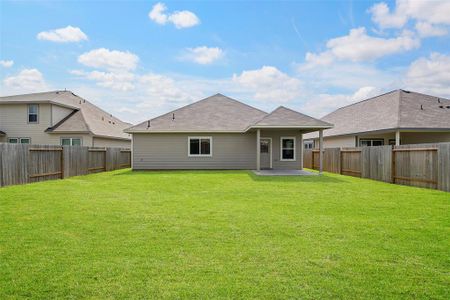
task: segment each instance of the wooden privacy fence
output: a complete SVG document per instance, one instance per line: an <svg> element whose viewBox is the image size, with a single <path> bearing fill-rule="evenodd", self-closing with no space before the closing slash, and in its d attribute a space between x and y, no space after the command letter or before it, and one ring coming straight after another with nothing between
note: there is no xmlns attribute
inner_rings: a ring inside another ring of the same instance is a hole
<svg viewBox="0 0 450 300"><path fill-rule="evenodd" d="M110 171L131 166L131 152L129 149L74 146L32 145L0 143L0 186L29 183L47 180L67 178L72 176L83 175L96 172Z"/></svg>
<svg viewBox="0 0 450 300"><path fill-rule="evenodd" d="M323 165L323 170L334 173L371 179L398 184L416 186L437 189L450 192L450 143L442 143L438 144L425 144L390 146L383 146L352 148L328 148L324 150ZM304 150L304 167L314 169L318 169L319 165L319 150Z"/></svg>

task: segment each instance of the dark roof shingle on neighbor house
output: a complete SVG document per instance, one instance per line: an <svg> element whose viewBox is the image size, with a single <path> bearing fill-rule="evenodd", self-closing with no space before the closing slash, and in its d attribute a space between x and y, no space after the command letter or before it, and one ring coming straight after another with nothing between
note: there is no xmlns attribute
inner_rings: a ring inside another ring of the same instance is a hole
<svg viewBox="0 0 450 300"><path fill-rule="evenodd" d="M410 91L400 90L396 90L371 98L340 108L320 119L334 124L334 128L324 131L324 136L336 136L384 130L409 129L425 129L450 130L450 100ZM316 138L317 134L312 133L305 136L305 138Z"/></svg>
<svg viewBox="0 0 450 300"><path fill-rule="evenodd" d="M324 127L328 128L333 126L327 123L299 113L281 106L270 114L263 111L221 94L216 94L157 117L124 130L131 133L150 132L245 132L252 128L265 127L280 127L284 126L289 127L301 126L310 127Z"/></svg>
<svg viewBox="0 0 450 300"><path fill-rule="evenodd" d="M70 91L52 91L47 92L18 95L0 97L0 103L47 103L59 105L74 110L68 116L53 126L47 129L46 132L62 133L75 132L90 132L95 136L130 140L129 134L124 133L123 130L131 125L131 124L122 121L88 101L76 95Z"/></svg>

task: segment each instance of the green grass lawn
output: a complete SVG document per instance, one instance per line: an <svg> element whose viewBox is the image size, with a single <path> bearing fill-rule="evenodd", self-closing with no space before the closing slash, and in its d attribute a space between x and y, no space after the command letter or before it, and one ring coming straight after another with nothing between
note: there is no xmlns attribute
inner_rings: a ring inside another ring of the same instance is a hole
<svg viewBox="0 0 450 300"><path fill-rule="evenodd" d="M121 170L110 172L0 189L0 299L13 298L271 298L433 298L450 299L450 194L438 191L401 186L331 174L306 177L257 177L246 171L223 171L135 172Z"/></svg>

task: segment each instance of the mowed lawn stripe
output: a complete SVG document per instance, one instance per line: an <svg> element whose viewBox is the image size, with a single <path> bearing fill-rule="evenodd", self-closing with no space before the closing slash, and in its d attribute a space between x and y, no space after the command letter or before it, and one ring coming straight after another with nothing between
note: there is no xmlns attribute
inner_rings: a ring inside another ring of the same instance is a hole
<svg viewBox="0 0 450 300"><path fill-rule="evenodd" d="M366 298L449 298L450 270L450 193L402 186L332 174L307 177L258 177L247 171L184 171L138 172L120 170L84 176L0 189L0 298L53 298L57 297L130 298Z"/></svg>

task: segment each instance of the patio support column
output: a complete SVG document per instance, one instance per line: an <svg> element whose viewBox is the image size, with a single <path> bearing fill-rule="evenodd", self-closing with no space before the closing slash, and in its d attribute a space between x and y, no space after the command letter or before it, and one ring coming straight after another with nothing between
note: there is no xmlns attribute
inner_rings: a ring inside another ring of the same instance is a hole
<svg viewBox="0 0 450 300"><path fill-rule="evenodd" d="M299 140L300 146L300 151L299 155L300 155L299 159L300 163L300 170L303 170L303 157L304 147L303 138L303 134L301 131Z"/></svg>
<svg viewBox="0 0 450 300"><path fill-rule="evenodd" d="M395 145L398 146L400 145L400 130L398 130L396 131L395 140Z"/></svg>
<svg viewBox="0 0 450 300"><path fill-rule="evenodd" d="M319 174L322 174L323 168L323 153L324 149L323 142L323 130L319 130Z"/></svg>
<svg viewBox="0 0 450 300"><path fill-rule="evenodd" d="M260 171L260 129L257 129L256 140L256 148L257 150L256 155L256 167L257 171Z"/></svg>

